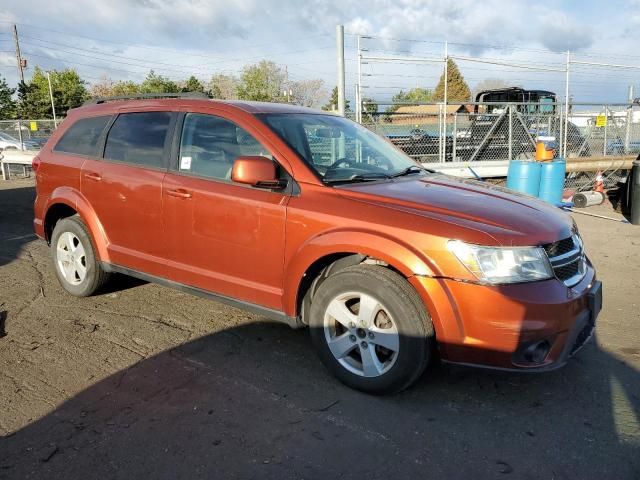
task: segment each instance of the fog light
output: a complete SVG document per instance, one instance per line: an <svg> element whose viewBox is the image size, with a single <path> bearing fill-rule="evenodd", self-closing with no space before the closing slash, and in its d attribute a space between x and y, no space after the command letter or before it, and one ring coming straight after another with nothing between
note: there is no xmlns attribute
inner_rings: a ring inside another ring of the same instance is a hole
<svg viewBox="0 0 640 480"><path fill-rule="evenodd" d="M544 361L548 354L551 346L548 340L544 340L537 342L533 343L526 348L523 353L523 357L527 362L534 363L538 364L544 362Z"/></svg>

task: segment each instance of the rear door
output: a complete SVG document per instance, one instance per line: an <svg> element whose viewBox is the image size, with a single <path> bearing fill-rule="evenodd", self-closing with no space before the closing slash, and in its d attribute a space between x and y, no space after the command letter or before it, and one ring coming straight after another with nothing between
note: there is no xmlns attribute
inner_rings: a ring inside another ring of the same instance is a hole
<svg viewBox="0 0 640 480"><path fill-rule="evenodd" d="M282 309L282 279L284 256L286 207L290 194L237 184L231 181L231 171L234 160L240 155L261 155L275 160L271 152L246 129L223 116L192 112L185 114L176 133L176 160L164 181L164 211L166 226L167 255L171 280L236 299L278 310ZM281 175L288 175L280 166Z"/></svg>
<svg viewBox="0 0 640 480"><path fill-rule="evenodd" d="M169 150L176 116L175 112L159 111L120 112L106 135L103 159L89 159L83 164L81 178L81 190L95 211L108 240L108 251L112 263L153 275L165 276L162 207L162 182L168 166Z"/></svg>

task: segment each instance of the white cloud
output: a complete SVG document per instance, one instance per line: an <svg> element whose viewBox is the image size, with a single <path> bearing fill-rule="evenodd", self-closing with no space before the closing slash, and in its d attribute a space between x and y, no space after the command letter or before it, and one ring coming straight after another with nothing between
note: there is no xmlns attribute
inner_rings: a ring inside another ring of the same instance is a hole
<svg viewBox="0 0 640 480"><path fill-rule="evenodd" d="M425 42L382 40L368 43L385 51L417 54L442 52L441 41L448 40L452 52L521 61L563 61L560 57L546 56L526 50L548 48L554 51L596 49L611 54L636 55L635 19L640 18L640 1L628 2L625 9L597 1L559 4L550 0L541 0L535 3L525 0L446 1L442 0L320 0L294 1L272 0L55 0L0 0L0 21L19 23L24 42L23 50L31 65L42 64L50 68L73 64L90 81L106 72L114 78L140 79L150 67L169 77L179 78L191 71L204 78L216 71L238 72L244 64L267 58L289 66L290 75L295 79L320 77L330 85L335 82L334 26L341 22L349 32L401 39L419 39ZM555 80L554 76L544 77L534 74L483 70L478 66L462 65L462 69L472 85L486 77L517 78L530 78L537 87ZM413 82L428 85L437 81L437 72L424 68L425 79ZM348 59L347 70L351 83L356 66ZM144 61L134 61L91 53L101 52ZM15 72L4 68L0 73L15 81ZM68 35L75 34L119 43L89 40ZM76 56L68 45L87 50ZM376 72L389 73L390 68L375 66ZM0 23L0 31L8 32L9 23ZM347 46L353 48L353 37L347 37ZM26 36L41 38L46 42L30 39ZM616 26L603 30L602 25ZM63 32L56 33L38 26ZM392 84L410 81L401 79ZM497 45L511 48L492 48Z"/></svg>

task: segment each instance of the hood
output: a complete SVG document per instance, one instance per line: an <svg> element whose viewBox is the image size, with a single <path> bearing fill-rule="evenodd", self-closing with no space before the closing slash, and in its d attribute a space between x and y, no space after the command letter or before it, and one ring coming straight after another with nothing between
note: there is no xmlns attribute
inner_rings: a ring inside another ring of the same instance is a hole
<svg viewBox="0 0 640 480"><path fill-rule="evenodd" d="M570 215L562 210L536 198L487 183L439 174L431 174L427 176L415 177L405 177L394 181L370 182L346 185L340 188L343 194L355 200L417 215L489 235L500 245L540 245L553 242L570 236L574 227L574 222ZM474 241L470 239L460 238L461 240Z"/></svg>

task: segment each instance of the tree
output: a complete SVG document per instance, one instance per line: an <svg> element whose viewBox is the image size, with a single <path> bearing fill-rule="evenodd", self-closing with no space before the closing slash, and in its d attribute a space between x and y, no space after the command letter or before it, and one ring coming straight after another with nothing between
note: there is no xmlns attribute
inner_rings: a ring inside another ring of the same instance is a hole
<svg viewBox="0 0 640 480"><path fill-rule="evenodd" d="M338 110L338 88L337 86L333 88L329 102L322 107L323 110L328 111L334 111ZM345 111L350 111L350 101L345 99Z"/></svg>
<svg viewBox="0 0 640 480"><path fill-rule="evenodd" d="M239 99L249 100L273 102L283 101L282 93L286 75L284 71L273 62L263 60L257 64L245 66L241 76L237 91Z"/></svg>
<svg viewBox="0 0 640 480"><path fill-rule="evenodd" d="M431 90L419 87L415 87L405 92L402 90L391 98L394 103L422 103L429 102L433 100L433 91Z"/></svg>
<svg viewBox="0 0 640 480"><path fill-rule="evenodd" d="M90 93L93 98L100 97L128 96L140 93L140 86L134 82L130 81L119 81L115 82L105 75L99 81L91 86Z"/></svg>
<svg viewBox="0 0 640 480"><path fill-rule="evenodd" d="M238 85L238 80L235 76L221 74L217 74L212 77L209 83L209 90L212 98L223 99L237 99L238 97L237 91Z"/></svg>
<svg viewBox="0 0 640 480"><path fill-rule="evenodd" d="M182 92L199 92L204 93L204 86L196 77L192 75L184 84L181 89Z"/></svg>
<svg viewBox="0 0 640 480"><path fill-rule="evenodd" d="M429 102L433 101L433 91L429 89L419 87L415 87L407 91L402 90L391 98L394 105L389 106L386 110L387 113L394 113L401 105L398 104L409 104L414 103L416 104Z"/></svg>
<svg viewBox="0 0 640 480"><path fill-rule="evenodd" d="M19 82L17 90L17 115L19 119L38 118L46 117L44 113L46 107L36 93L35 88L31 83Z"/></svg>
<svg viewBox="0 0 640 480"><path fill-rule="evenodd" d="M161 75L156 74L152 69L140 86L140 93L178 93L179 89L176 83Z"/></svg>
<svg viewBox="0 0 640 480"><path fill-rule="evenodd" d="M45 72L36 66L31 80L28 84L21 82L18 87L18 113L21 118L52 118L52 111L48 80ZM81 106L89 97L86 87L86 82L82 80L76 71L72 69L66 69L61 71L50 71L51 87L57 116L64 117L69 109Z"/></svg>
<svg viewBox="0 0 640 480"><path fill-rule="evenodd" d="M374 114L378 113L379 107L379 105L372 100L374 99L367 98L363 98L363 112L369 114Z"/></svg>
<svg viewBox="0 0 640 480"><path fill-rule="evenodd" d="M304 80L291 83L290 88L292 92L293 103L308 107L318 107L327 97L327 93L324 87L324 81L320 79L312 79L310 80Z"/></svg>
<svg viewBox="0 0 640 480"><path fill-rule="evenodd" d="M447 62L447 101L458 102L465 102L470 100L471 94L469 87L460 72L456 64L453 60L449 59ZM433 100L438 101L444 101L444 71L433 94Z"/></svg>
<svg viewBox="0 0 640 480"><path fill-rule="evenodd" d="M0 120L4 120L11 119L15 118L17 106L13 96L16 90L9 87L6 81L3 77L0 77Z"/></svg>

